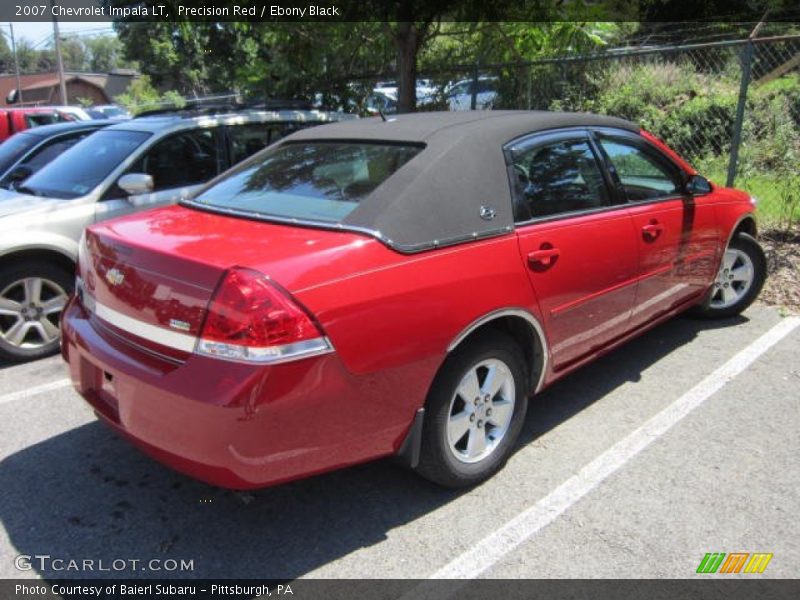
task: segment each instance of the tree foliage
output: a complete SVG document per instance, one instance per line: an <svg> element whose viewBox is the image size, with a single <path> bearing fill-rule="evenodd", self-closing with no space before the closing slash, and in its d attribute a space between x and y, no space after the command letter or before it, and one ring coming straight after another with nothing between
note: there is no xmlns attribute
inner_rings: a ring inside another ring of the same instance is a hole
<svg viewBox="0 0 800 600"><path fill-rule="evenodd" d="M527 12L520 12L516 3L505 0L490 3L483 0L357 0L361 10L370 11L376 21L338 22L283 21L114 23L127 58L138 62L156 87L191 96L231 91L261 98L321 99L340 106L365 97L380 77L398 80L400 110L415 110L416 82L419 73L446 71L459 64L517 63L560 52L581 51L603 44L618 32L617 24L571 21L570 6L583 4L547 0L521 3ZM527 21L497 22L498 14L518 14ZM533 15L542 18L542 23L529 22ZM561 22L552 21L555 14L564 15ZM478 15L482 20L468 20Z"/></svg>
<svg viewBox="0 0 800 600"><path fill-rule="evenodd" d="M135 63L124 58L123 45L116 35L109 35L83 39L78 37L64 36L61 41L62 60L66 71L85 71L105 73L119 67L136 67ZM25 37L16 39L17 54L20 70L23 74L56 70L56 59L53 43L41 48L36 47ZM0 72L13 72L14 68L13 54L4 37L0 35Z"/></svg>

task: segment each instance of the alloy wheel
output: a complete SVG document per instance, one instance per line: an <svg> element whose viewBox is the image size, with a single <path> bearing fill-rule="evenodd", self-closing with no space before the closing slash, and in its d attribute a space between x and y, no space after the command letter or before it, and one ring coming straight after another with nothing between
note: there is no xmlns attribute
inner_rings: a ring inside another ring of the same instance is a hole
<svg viewBox="0 0 800 600"><path fill-rule="evenodd" d="M38 349L50 345L60 337L59 323L60 316L68 300L68 295L62 287L50 280L37 277L28 277L13 282L0 292L0 337L9 345L23 349Z"/></svg>
<svg viewBox="0 0 800 600"><path fill-rule="evenodd" d="M737 248L728 248L723 257L722 264L715 280L713 293L710 302L710 307L716 309L724 309L734 305L747 294L752 284L755 272L752 260L748 254Z"/></svg>
<svg viewBox="0 0 800 600"><path fill-rule="evenodd" d="M464 463L475 463L483 460L494 452L508 431L514 413L515 387L513 375L505 363L496 359L489 359L480 362L468 370L459 383L451 400L446 433L450 450L455 458Z"/></svg>

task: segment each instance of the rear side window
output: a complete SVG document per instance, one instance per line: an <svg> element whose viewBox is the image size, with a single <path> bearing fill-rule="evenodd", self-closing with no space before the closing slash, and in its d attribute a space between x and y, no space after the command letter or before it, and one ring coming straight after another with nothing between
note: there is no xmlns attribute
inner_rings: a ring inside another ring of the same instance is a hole
<svg viewBox="0 0 800 600"><path fill-rule="evenodd" d="M515 156L512 165L516 180L515 185L522 209L517 220L525 220L604 207L611 204L605 181L594 154L586 140L564 140L549 144L536 146Z"/></svg>
<svg viewBox="0 0 800 600"><path fill-rule="evenodd" d="M315 142L287 144L277 147L240 168L194 199L195 203L211 207L257 214L263 216L335 223L341 221L370 193L421 150L421 146L392 144Z"/></svg>
<svg viewBox="0 0 800 600"><path fill-rule="evenodd" d="M600 143L616 171L618 177L625 191L627 199L632 202L643 201L666 197L673 197L680 194L679 176L676 170L632 143L618 139L601 138Z"/></svg>
<svg viewBox="0 0 800 600"><path fill-rule="evenodd" d="M38 126L56 123L66 120L61 118L59 114L55 113L34 113L25 115L26 124L28 128L33 128Z"/></svg>

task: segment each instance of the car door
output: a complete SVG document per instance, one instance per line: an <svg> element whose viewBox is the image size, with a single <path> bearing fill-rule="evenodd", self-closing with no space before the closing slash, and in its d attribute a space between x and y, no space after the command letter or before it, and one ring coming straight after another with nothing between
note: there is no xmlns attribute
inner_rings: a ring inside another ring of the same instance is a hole
<svg viewBox="0 0 800 600"><path fill-rule="evenodd" d="M112 218L133 212L174 203L189 196L223 169L220 135L218 128L197 128L168 135L151 146L121 175L139 173L150 175L153 180L153 190L149 194L128 195L115 182L96 205L96 221Z"/></svg>
<svg viewBox="0 0 800 600"><path fill-rule="evenodd" d="M610 182L600 163L598 151L587 131L573 130L547 135L537 135L513 144L506 151L515 202L516 231L522 259L530 282L538 299L551 351L551 359L557 371L625 333L635 296L638 261L634 227L626 206L620 205L610 188Z"/></svg>
<svg viewBox="0 0 800 600"><path fill-rule="evenodd" d="M608 167L616 186L628 201L636 232L639 260L638 277L639 281L631 323L634 327L645 323L703 293L713 278L716 255L717 235L713 206L696 199L685 193L685 178L679 167L637 134L607 131L596 131L598 143L608 162Z"/></svg>

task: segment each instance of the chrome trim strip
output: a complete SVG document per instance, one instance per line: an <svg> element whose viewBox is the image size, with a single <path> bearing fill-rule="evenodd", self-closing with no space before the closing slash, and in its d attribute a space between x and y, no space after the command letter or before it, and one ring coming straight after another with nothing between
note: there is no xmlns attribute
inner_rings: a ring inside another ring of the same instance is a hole
<svg viewBox="0 0 800 600"><path fill-rule="evenodd" d="M345 224L266 215L251 211L237 210L200 203L191 198L179 200L180 205L216 214L220 214L243 218L247 218L263 222L289 225L336 231L341 231L365 235L376 239L392 249L404 254L413 254L425 251L503 235L513 231L514 227L510 225L502 228L471 233L460 236L411 245L400 244L391 239L385 237L380 231L365 227Z"/></svg>
<svg viewBox="0 0 800 600"><path fill-rule="evenodd" d="M82 295L84 306L101 320L117 328L166 347L189 353L193 353L218 359L249 364L278 364L334 352L334 348L328 337L321 337L288 344L265 347L248 347L211 341L146 323L123 314L97 301L89 294L84 291Z"/></svg>
<svg viewBox="0 0 800 600"><path fill-rule="evenodd" d="M83 296L84 306L102 320L122 330L137 336L154 342L161 345L189 353L193 352L197 343L197 337L178 332L174 332L157 326L146 323L123 314L97 301L89 294L85 292Z"/></svg>
<svg viewBox="0 0 800 600"><path fill-rule="evenodd" d="M333 346L328 337L320 337L293 343L275 346L255 348L222 343L201 339L197 342L196 354L223 360L248 364L274 365L335 352ZM226 348L244 353L246 356L238 357L224 354Z"/></svg>
<svg viewBox="0 0 800 600"><path fill-rule="evenodd" d="M520 308L506 308L493 311L482 316L474 321L458 334L450 343L447 347L447 353L452 352L464 339L481 326L498 318L509 316L519 317L527 321L533 328L542 346L542 366L534 392L539 392L542 387L549 362L549 355L550 351L546 336L542 327L538 320L527 310Z"/></svg>
<svg viewBox="0 0 800 600"><path fill-rule="evenodd" d="M751 211L740 216L728 234L728 237L724 247L722 249L721 256L726 251L730 244L736 231L742 223L746 220L752 220L756 229L756 233L758 230L758 222L756 218L755 211Z"/></svg>

